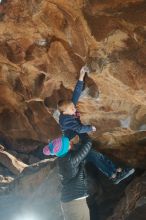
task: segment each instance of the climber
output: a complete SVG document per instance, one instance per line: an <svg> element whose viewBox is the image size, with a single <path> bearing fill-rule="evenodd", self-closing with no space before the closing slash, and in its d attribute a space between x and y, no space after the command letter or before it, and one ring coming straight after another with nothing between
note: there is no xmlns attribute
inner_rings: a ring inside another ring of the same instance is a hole
<svg viewBox="0 0 146 220"><path fill-rule="evenodd" d="M80 137L80 140L83 145L85 141L85 140L89 138L87 133L89 132L96 131L96 129L94 126L81 124L81 123L76 111L76 105L78 101L82 91L84 78L86 73L89 73L89 70L87 66L85 66L81 68L79 79L75 87L73 94L72 100L67 101L65 100L59 101L58 106L60 112L59 123L62 131L65 136L69 138L69 140L73 138L77 135ZM127 168L125 169L118 167L110 160L104 155L94 150L91 150L86 158L86 162L90 162L93 163L96 167L98 169L110 179L111 179L114 184L117 184L124 179L130 175L134 172L134 169Z"/></svg>
<svg viewBox="0 0 146 220"><path fill-rule="evenodd" d="M76 106L80 96L83 89L84 83L84 78L86 73L89 73L89 70L87 66L81 67L79 79L76 85L73 93L72 100L60 100L58 103L58 110L60 111L59 122L61 129L64 135L71 139L77 135L79 135L80 138L83 142L86 135L86 133L96 131L96 127L91 125L85 125L81 124L81 122L79 118L79 114L76 109Z"/></svg>

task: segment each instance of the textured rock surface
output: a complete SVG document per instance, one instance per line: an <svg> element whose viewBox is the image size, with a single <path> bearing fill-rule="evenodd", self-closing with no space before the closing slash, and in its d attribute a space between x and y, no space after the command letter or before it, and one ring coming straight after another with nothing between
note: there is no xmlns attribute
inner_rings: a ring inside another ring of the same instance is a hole
<svg viewBox="0 0 146 220"><path fill-rule="evenodd" d="M125 196L122 199L117 206L115 212L114 210L114 215L107 219L110 220L124 220L122 219L131 220L136 220L136 219L140 220L144 220L146 216L145 207L146 209L146 187L145 189L146 181L146 173L144 173L143 176L140 177L134 180L127 188L125 192Z"/></svg>
<svg viewBox="0 0 146 220"><path fill-rule="evenodd" d="M90 135L94 141L94 147L116 159L135 167L145 168L146 164L146 63L145 54L146 56L146 29L145 25L146 19L146 2L143 0L127 0L123 1L119 0L104 1L88 0L25 0L21 1L17 0L2 0L3 4L0 4L0 142L5 148L7 157L9 152L26 163L30 163L37 162L39 155L34 153L42 147L46 143L48 138L54 138L60 134L60 130L57 121L57 103L61 98L69 99L78 77L80 68L87 63L91 66L92 72L86 77L85 88L79 103L78 108L81 114L81 119L83 123L91 124L97 126L97 132ZM134 219L134 208L128 215L122 218ZM5 161L5 156L1 152L1 161Z"/></svg>
<svg viewBox="0 0 146 220"><path fill-rule="evenodd" d="M90 64L92 72L86 79L86 84L79 107L82 121L97 126L97 134L92 138L103 140L106 134L106 145L104 140L101 145L108 149L112 149L111 139L116 136L120 139L126 136L126 140L122 144L119 140L116 144L116 157L136 166L141 166L145 165L144 158L146 154L145 148L145 144L141 147L136 143L146 135L140 133L140 130L146 130L146 100L145 47L145 37L146 33L144 24L146 19L145 14L146 5L145 1L139 0L126 0L124 3L119 0L109 2L105 1L76 1L57 0L47 1L11 1L7 0L3 5L0 28L0 123L1 139L7 141L10 148L23 153L32 151L38 148L38 141L45 143L48 138L52 138L60 134L59 127L55 120L56 116L55 112L58 100L65 98L70 98L81 67L86 63ZM131 144L131 137L137 140ZM49 108L44 107L44 99L46 104ZM136 154L138 159L134 159Z"/></svg>
<svg viewBox="0 0 146 220"><path fill-rule="evenodd" d="M1 210L0 215L0 219L2 220L6 219L10 220L17 219L40 219L45 220L52 219L59 220L63 219L62 216L61 209L59 201L58 184L58 180L56 168L54 168L54 161L45 161L31 166L22 172L20 176L7 186L7 188L0 197L0 208Z"/></svg>
<svg viewBox="0 0 146 220"><path fill-rule="evenodd" d="M25 164L21 161L17 159L14 156L3 150L0 150L0 163L9 169L13 174L17 175L21 173L27 166L26 164Z"/></svg>

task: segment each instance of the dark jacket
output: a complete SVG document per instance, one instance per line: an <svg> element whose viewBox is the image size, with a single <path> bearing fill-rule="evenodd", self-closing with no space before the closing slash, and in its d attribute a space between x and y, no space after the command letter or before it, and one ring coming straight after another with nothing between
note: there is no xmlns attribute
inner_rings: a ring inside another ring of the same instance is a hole
<svg viewBox="0 0 146 220"><path fill-rule="evenodd" d="M60 126L62 131L63 131L63 134L70 139L71 139L76 135L78 134L80 136L79 134L87 133L93 130L91 125L83 125L80 120L79 118L74 115L68 115L60 114L59 121ZM76 105L78 101L80 96L83 89L83 81L78 81L76 85L73 93L72 102Z"/></svg>
<svg viewBox="0 0 146 220"><path fill-rule="evenodd" d="M92 144L90 140L86 140L86 143L83 145L77 148L77 150L70 150L65 157L59 158L58 157L58 162L59 172L62 184L62 188L61 199L62 202L68 202L88 195L87 189L87 185L85 172L84 167L84 160L89 152Z"/></svg>

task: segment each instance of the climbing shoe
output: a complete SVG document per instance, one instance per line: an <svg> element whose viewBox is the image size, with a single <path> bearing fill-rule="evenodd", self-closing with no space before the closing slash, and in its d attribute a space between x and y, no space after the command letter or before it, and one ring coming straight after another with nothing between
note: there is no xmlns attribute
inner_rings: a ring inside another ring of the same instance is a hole
<svg viewBox="0 0 146 220"><path fill-rule="evenodd" d="M122 172L118 172L116 177L112 179L113 183L116 184L120 183L122 181L127 178L135 172L135 169L133 168L125 168L125 170L124 168Z"/></svg>

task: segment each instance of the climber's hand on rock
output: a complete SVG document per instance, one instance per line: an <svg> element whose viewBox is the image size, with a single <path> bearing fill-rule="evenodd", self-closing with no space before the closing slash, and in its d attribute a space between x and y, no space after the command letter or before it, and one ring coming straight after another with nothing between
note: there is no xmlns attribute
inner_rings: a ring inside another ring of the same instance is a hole
<svg viewBox="0 0 146 220"><path fill-rule="evenodd" d="M80 71L80 75L79 80L82 81L84 80L84 77L87 72L88 75L89 71L89 68L87 66L83 66Z"/></svg>
<svg viewBox="0 0 146 220"><path fill-rule="evenodd" d="M96 131L96 127L94 126L92 126L92 131L96 132L94 131Z"/></svg>

